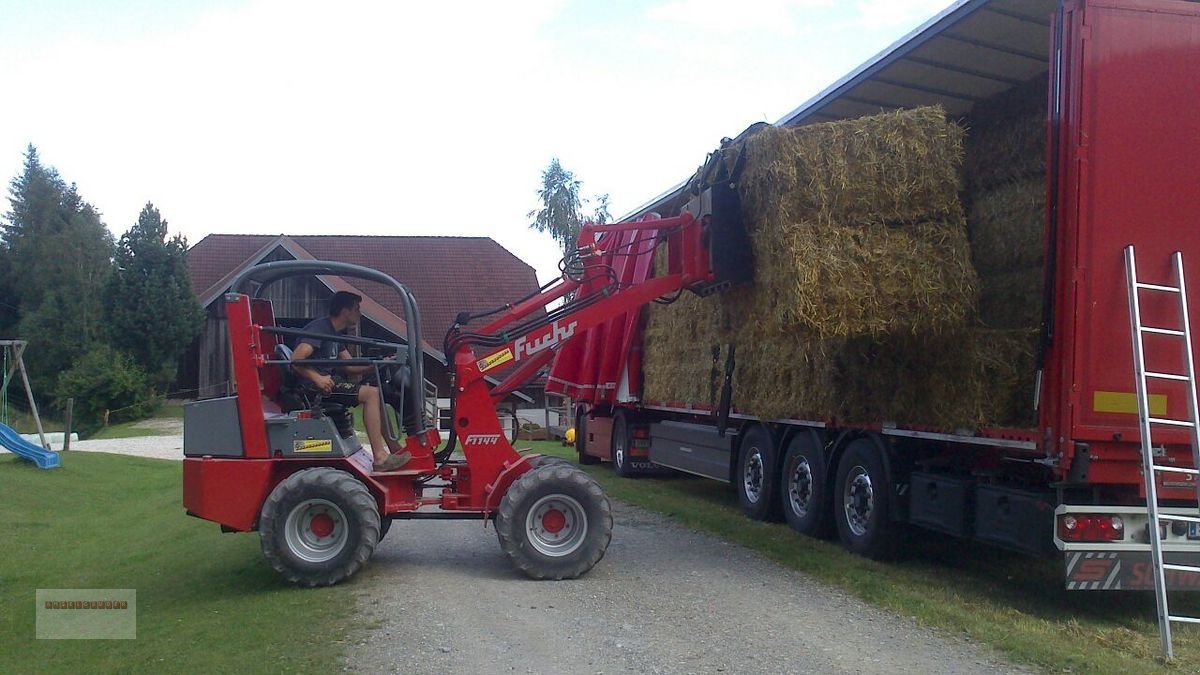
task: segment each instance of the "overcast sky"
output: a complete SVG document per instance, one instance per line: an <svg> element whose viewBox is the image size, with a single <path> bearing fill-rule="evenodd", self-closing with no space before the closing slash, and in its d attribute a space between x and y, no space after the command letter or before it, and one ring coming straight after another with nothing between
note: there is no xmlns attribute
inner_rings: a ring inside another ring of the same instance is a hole
<svg viewBox="0 0 1200 675"><path fill-rule="evenodd" d="M555 273L558 252L550 238L527 229L542 171L553 155L584 181L585 194L610 193L614 215L625 214L688 176L723 136L733 136L755 121L774 121L950 4L950 0L534 0L440 2L255 0L3 0L0 7L0 172L6 182L18 173L28 143L95 205L116 235L130 226L147 200L158 206L172 228L194 243L210 233L490 235L537 269L543 282Z"/></svg>

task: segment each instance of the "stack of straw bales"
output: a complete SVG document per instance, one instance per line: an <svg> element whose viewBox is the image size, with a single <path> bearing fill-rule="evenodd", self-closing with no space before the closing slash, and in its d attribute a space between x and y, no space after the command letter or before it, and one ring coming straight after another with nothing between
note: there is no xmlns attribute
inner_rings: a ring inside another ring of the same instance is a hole
<svg viewBox="0 0 1200 675"><path fill-rule="evenodd" d="M976 105L967 121L969 128L963 202L968 205L968 222L973 261L980 278L980 319L994 334L1025 345L1017 354L1019 378L1005 422L1012 425L1029 425L1034 422L1032 404L1034 394L1035 348L1042 320L1044 271L1044 231L1046 200L1046 75Z"/></svg>
<svg viewBox="0 0 1200 675"><path fill-rule="evenodd" d="M1032 343L1022 334L979 327L979 284L960 197L964 131L935 107L885 113L861 119L788 129L768 128L745 141L746 164L738 186L755 253L755 285L705 300L685 292L674 305L650 307L645 335L645 399L708 406L717 402L728 345L737 345L734 405L765 418L835 419L842 423L891 421L901 424L959 428L1008 423ZM1009 256L1029 256L1023 249Z"/></svg>

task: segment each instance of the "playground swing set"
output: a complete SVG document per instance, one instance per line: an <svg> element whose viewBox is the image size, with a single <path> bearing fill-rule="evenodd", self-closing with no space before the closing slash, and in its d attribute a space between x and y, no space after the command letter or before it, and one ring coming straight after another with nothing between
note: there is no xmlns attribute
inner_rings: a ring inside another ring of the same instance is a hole
<svg viewBox="0 0 1200 675"><path fill-rule="evenodd" d="M21 340L0 340L0 347L3 351L3 382L0 388L0 447L26 460L35 463L41 470L60 467L60 455L51 450L45 434L23 359L28 342ZM35 445L25 439L11 426L9 410L9 388L14 376L19 373L30 410L36 426L41 446Z"/></svg>

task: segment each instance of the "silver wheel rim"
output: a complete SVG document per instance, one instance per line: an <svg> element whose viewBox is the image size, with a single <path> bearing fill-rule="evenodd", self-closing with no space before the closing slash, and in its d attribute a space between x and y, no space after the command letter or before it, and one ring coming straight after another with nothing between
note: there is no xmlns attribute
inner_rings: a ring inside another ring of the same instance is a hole
<svg viewBox="0 0 1200 675"><path fill-rule="evenodd" d="M624 467L625 463L625 447L626 443L624 425L621 425L618 429L614 438L614 462L619 467Z"/></svg>
<svg viewBox="0 0 1200 675"><path fill-rule="evenodd" d="M336 557L345 547L348 537L348 528L346 516L340 507L326 499L310 499L300 503L292 509L286 520L284 528L286 543L293 555L308 563L324 563Z"/></svg>
<svg viewBox="0 0 1200 675"><path fill-rule="evenodd" d="M752 448L748 454L743 475L743 484L745 495L750 502L755 502L759 501L762 489L763 473L763 466L761 454L757 448Z"/></svg>
<svg viewBox="0 0 1200 675"><path fill-rule="evenodd" d="M847 525L854 536L863 536L867 531L868 525L873 509L873 488L871 480L865 468L861 466L854 466L847 476L844 492L844 507Z"/></svg>
<svg viewBox="0 0 1200 675"><path fill-rule="evenodd" d="M570 496L559 494L544 496L532 505L528 513L526 527L530 544L541 554L551 557L561 557L569 555L581 547L586 536L588 526L587 515L580 503Z"/></svg>
<svg viewBox="0 0 1200 675"><path fill-rule="evenodd" d="M802 518L808 516L808 506L812 498L813 478L811 466L806 458L800 457L790 472L788 488L789 500L793 513L797 516Z"/></svg>

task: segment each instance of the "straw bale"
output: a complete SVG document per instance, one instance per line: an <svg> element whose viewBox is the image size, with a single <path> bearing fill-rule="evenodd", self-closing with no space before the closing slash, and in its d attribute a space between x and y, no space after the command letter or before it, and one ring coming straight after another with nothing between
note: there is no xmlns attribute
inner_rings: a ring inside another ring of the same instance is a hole
<svg viewBox="0 0 1200 675"><path fill-rule="evenodd" d="M1039 328L1042 318L1044 272L1041 267L1012 270L981 278L980 309L980 318L984 324L992 328L1013 329Z"/></svg>
<svg viewBox="0 0 1200 675"><path fill-rule="evenodd" d="M964 134L960 126L946 121L944 111L937 106L883 113L859 119L809 125L796 128L768 127L747 139L745 167L738 182L745 210L751 215L777 221L851 225L909 223L951 213L957 208Z"/></svg>
<svg viewBox="0 0 1200 675"><path fill-rule="evenodd" d="M965 224L960 214L939 222L925 222L903 227L822 225L809 222L760 224L753 233L756 262L755 285L772 300L766 309L778 324L820 337L842 337L899 332L941 331L960 327L974 316L978 291Z"/></svg>
<svg viewBox="0 0 1200 675"><path fill-rule="evenodd" d="M1044 259L1045 188L1044 177L1037 177L1005 184L975 196L968 217L968 228L974 264L979 273L985 276L1018 268L1041 267Z"/></svg>
<svg viewBox="0 0 1200 675"><path fill-rule="evenodd" d="M976 105L967 117L966 157L964 165L966 185L969 191L985 190L997 185L1045 173L1047 105L1047 76L1043 74L1021 85Z"/></svg>

